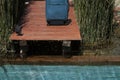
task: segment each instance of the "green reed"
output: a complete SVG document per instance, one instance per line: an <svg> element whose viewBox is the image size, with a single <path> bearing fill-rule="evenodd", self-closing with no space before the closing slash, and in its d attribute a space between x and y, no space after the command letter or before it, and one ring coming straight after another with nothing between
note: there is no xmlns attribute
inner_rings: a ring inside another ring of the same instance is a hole
<svg viewBox="0 0 120 80"><path fill-rule="evenodd" d="M74 0L76 13L77 13L77 19L80 26L81 34L82 34L83 42L86 45L90 45L91 47L95 45L107 43L105 42L110 41L111 35L113 31L112 23L113 19L113 14L114 0Z"/></svg>
<svg viewBox="0 0 120 80"><path fill-rule="evenodd" d="M18 23L19 20L23 10L24 10L24 6L25 0L0 0L0 54L2 52L6 52L7 50L7 46L8 48L9 42L10 42L9 37L12 32L14 28L14 26L17 22Z"/></svg>

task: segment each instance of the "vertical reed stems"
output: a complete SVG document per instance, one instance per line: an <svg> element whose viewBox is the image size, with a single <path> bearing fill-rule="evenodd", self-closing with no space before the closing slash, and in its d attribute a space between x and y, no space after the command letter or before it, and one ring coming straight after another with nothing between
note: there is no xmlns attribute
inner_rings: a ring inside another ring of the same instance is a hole
<svg viewBox="0 0 120 80"><path fill-rule="evenodd" d="M19 20L22 13L24 9L24 6L25 0L0 0L0 53L6 52L7 51L7 47L9 43L10 42L9 37L13 30L15 23L16 25Z"/></svg>
<svg viewBox="0 0 120 80"><path fill-rule="evenodd" d="M77 13L77 19L80 26L80 28L84 44L87 45L92 46L90 47L97 45L106 43L106 41L110 40L111 35L113 30L112 26L113 16L113 12L114 0L74 0L76 13Z"/></svg>

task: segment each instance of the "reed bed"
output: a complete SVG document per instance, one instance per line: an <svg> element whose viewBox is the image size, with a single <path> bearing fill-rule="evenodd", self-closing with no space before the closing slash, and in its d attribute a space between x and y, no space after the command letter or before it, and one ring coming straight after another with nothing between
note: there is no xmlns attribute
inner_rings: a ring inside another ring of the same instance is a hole
<svg viewBox="0 0 120 80"><path fill-rule="evenodd" d="M100 47L105 46L102 44L104 44L109 41L110 41L113 30L112 22L113 20L113 15L114 1L116 0L74 0L76 13L77 13L77 19L80 26L81 34L82 34L83 42L84 46L90 46L91 48L95 46L95 47L99 45L103 45Z"/></svg>
<svg viewBox="0 0 120 80"><path fill-rule="evenodd" d="M11 42L9 39L9 37L13 30L15 25L17 24L24 9L24 6L25 0L0 0L0 53L6 53L7 51L7 47L8 47L10 42Z"/></svg>

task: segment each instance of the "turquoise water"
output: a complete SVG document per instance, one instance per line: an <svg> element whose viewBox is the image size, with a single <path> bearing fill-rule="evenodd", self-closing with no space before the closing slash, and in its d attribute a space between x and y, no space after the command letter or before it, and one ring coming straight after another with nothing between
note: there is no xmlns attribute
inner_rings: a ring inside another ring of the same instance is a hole
<svg viewBox="0 0 120 80"><path fill-rule="evenodd" d="M120 80L120 66L45 66L29 65L4 65L6 66L1 66L0 69L0 80Z"/></svg>

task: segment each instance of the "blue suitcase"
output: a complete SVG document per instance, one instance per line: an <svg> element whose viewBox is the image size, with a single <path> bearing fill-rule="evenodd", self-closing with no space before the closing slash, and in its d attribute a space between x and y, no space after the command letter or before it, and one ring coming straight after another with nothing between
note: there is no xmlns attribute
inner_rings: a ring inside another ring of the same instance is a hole
<svg viewBox="0 0 120 80"><path fill-rule="evenodd" d="M49 25L50 20L51 21L64 21L64 22L68 20L68 16L69 6L68 0L46 0L46 18Z"/></svg>

